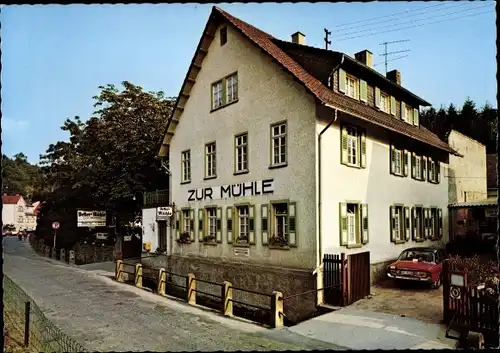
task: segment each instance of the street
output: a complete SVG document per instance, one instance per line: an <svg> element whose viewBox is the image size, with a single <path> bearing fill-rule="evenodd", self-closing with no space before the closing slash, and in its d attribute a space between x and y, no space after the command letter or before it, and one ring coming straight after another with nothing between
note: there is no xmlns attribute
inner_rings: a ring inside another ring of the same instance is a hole
<svg viewBox="0 0 500 353"><path fill-rule="evenodd" d="M51 321L67 334L93 351L175 351L256 350L343 349L334 345L305 337L292 332L286 328L274 330L267 329L240 319L229 319L212 312L193 307L175 300L164 298L140 289L115 282L105 276L103 271L91 271L57 262L39 256L33 252L28 243L12 237L7 237L3 239L4 262L4 273L19 285L40 307Z"/></svg>

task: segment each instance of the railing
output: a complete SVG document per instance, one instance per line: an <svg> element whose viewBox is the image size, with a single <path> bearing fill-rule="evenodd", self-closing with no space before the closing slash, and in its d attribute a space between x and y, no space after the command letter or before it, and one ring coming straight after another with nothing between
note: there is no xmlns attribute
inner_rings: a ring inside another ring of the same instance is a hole
<svg viewBox="0 0 500 353"><path fill-rule="evenodd" d="M166 206L170 203L169 196L169 191L170 190L167 189L163 190L158 190L150 192L145 192L143 196L143 206L146 207L155 207Z"/></svg>

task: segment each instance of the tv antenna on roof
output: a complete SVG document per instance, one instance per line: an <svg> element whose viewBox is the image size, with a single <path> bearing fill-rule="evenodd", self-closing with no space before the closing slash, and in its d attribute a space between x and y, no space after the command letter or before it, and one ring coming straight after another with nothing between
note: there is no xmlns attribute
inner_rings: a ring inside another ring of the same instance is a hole
<svg viewBox="0 0 500 353"><path fill-rule="evenodd" d="M388 70L387 66L388 60L388 56L394 54L406 52L411 51L409 50L404 50L392 52L387 52L388 47L386 47L390 44L400 43L404 42L408 42L411 41L408 39L404 39L406 40L400 40L388 42L387 41L382 43L380 43L380 45L384 45L384 53L379 55L384 56L385 70L386 75Z"/></svg>
<svg viewBox="0 0 500 353"><path fill-rule="evenodd" d="M329 35L331 35L331 31L329 31L325 28L324 27L325 37L324 39L325 43L325 49L328 50L328 45L331 44L331 41L328 40Z"/></svg>

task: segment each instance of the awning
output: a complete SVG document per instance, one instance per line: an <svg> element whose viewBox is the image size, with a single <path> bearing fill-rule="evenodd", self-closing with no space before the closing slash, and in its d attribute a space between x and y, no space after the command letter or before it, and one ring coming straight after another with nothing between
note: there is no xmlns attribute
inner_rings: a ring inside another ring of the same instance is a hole
<svg viewBox="0 0 500 353"><path fill-rule="evenodd" d="M449 208L464 208L485 207L493 207L498 206L498 199L494 198L490 198L488 199L480 200L465 202L453 203L448 205Z"/></svg>

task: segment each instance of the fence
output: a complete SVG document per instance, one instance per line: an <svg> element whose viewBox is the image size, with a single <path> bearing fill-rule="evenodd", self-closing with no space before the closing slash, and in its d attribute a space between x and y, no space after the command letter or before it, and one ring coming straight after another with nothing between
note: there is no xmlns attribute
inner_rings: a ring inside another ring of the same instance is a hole
<svg viewBox="0 0 500 353"><path fill-rule="evenodd" d="M85 352L85 348L80 344L66 335L47 319L33 300L14 282L9 277L4 274L3 286L4 322L4 351L16 351L21 348L23 352Z"/></svg>
<svg viewBox="0 0 500 353"><path fill-rule="evenodd" d="M282 327L284 322L283 305L283 296L281 292L265 293L235 287L229 282L218 283L206 280L196 278L194 274L190 273L186 276L173 273L161 268L157 268L144 266L140 263L126 262L117 260L115 270L115 278L118 282L122 282L132 284L139 288L143 288L145 281L149 281L153 283L152 288L154 292L163 296L170 294L178 297L184 300L191 305L199 304L219 311L226 316L242 316L242 308L247 307L254 308L267 313L267 319L265 323L273 327ZM233 295L233 291L240 291L269 298L269 306L258 305L234 299ZM198 284L203 284L217 287L218 295L207 290L201 290ZM203 297L209 297L214 299L215 303L203 299ZM185 284L178 284L183 281ZM178 279L176 282L174 278Z"/></svg>

